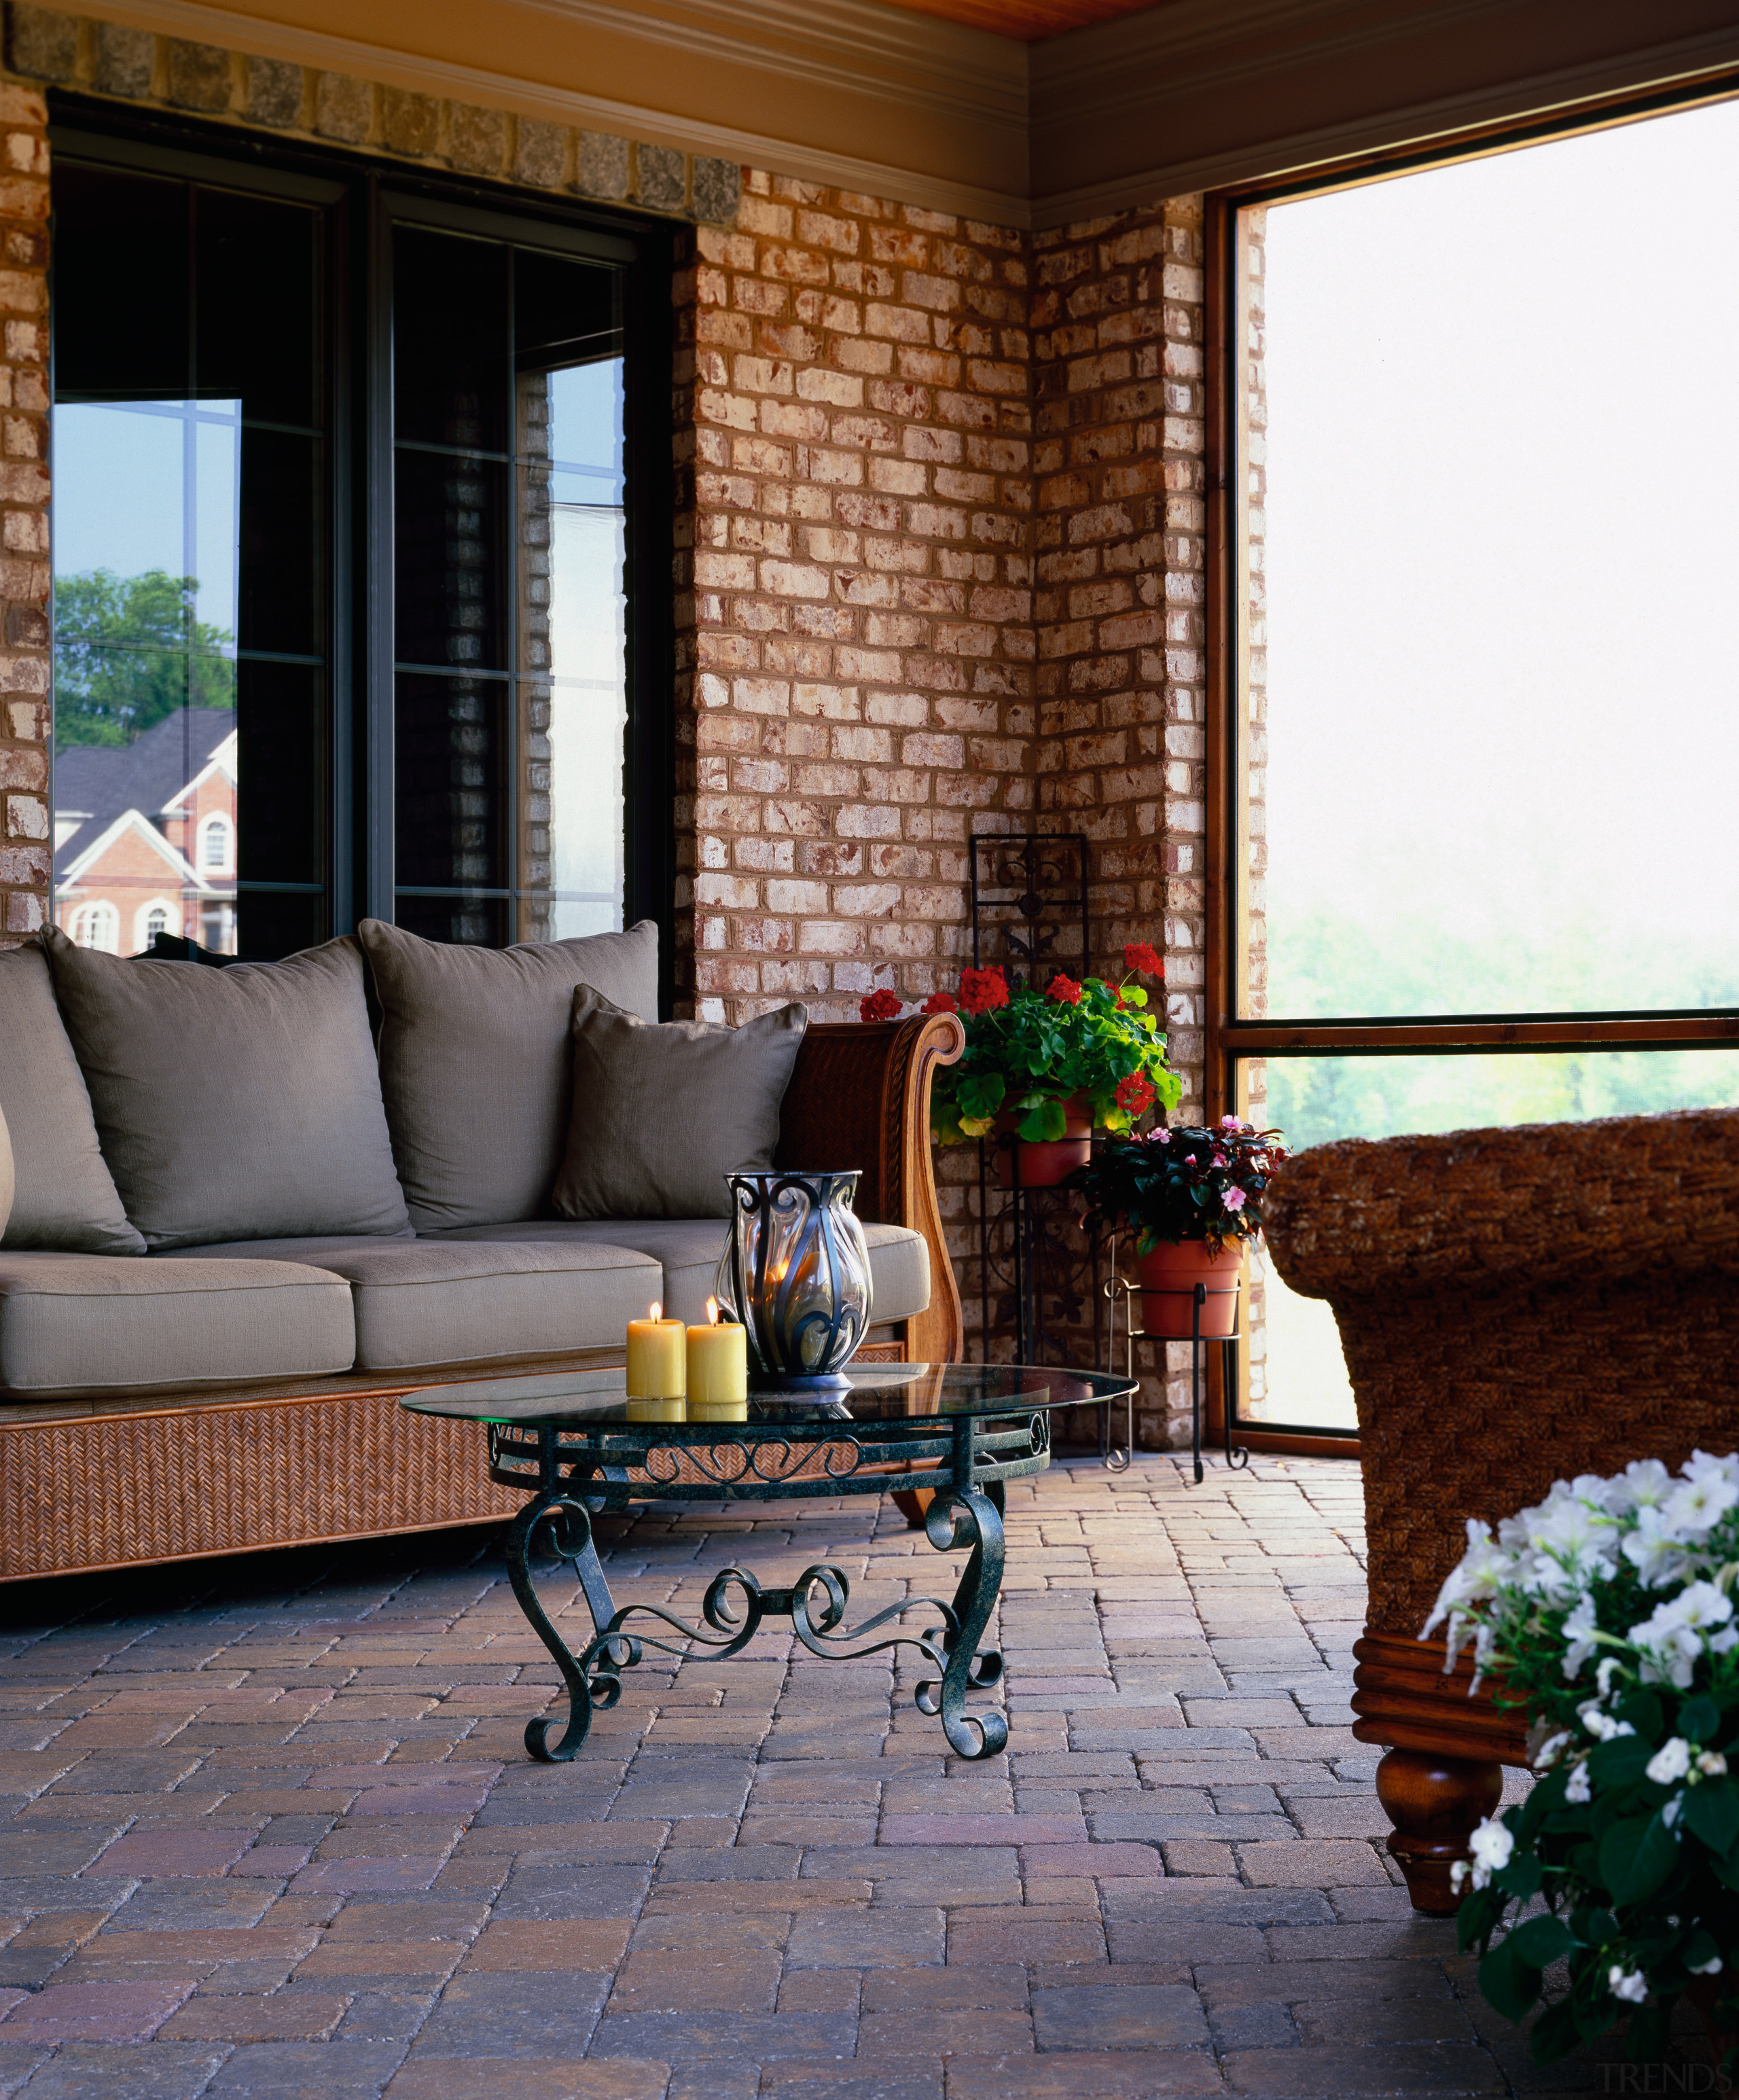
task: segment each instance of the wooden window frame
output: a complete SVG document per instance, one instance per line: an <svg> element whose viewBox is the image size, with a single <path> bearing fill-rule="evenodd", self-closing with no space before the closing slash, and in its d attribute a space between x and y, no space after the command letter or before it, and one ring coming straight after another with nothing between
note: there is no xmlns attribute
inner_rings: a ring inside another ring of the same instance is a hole
<svg viewBox="0 0 1739 2100"><path fill-rule="evenodd" d="M1204 758L1205 860L1204 1101L1207 1118L1243 1112L1239 1070L1245 1059L1314 1054L1384 1055L1675 1048L1739 1043L1739 1008L1324 1018L1247 1018L1249 832L1241 723L1245 712L1240 624L1244 602L1239 494L1243 469L1237 237L1241 210L1344 188L1733 99L1739 92L1739 68L1717 74L1641 94L1610 95L1539 120L1483 126L1421 148L1360 155L1287 178L1231 186L1204 198L1205 589L1206 664ZM1357 1457L1357 1433L1315 1432L1283 1424L1271 1430L1241 1420L1237 1435L1249 1449ZM1216 1351L1212 1353L1211 1411L1223 1434L1224 1401ZM1238 1397L1247 1399L1250 1359L1242 1344L1237 1348Z"/></svg>

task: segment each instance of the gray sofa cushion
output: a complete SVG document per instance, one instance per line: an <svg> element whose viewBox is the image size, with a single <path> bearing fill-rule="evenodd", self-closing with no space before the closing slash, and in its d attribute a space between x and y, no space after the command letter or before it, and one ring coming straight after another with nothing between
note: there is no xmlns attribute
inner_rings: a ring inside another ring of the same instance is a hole
<svg viewBox="0 0 1739 2100"><path fill-rule="evenodd" d="M705 1320L705 1300L714 1293L717 1268L730 1229L727 1220L706 1218L685 1220L577 1222L539 1220L460 1230L434 1236L442 1241L497 1244L514 1241L539 1245L607 1243L635 1250L659 1261L662 1272L665 1312L695 1325ZM863 1228L870 1253L872 1295L872 1320L879 1324L907 1318L927 1308L931 1295L928 1246L921 1235L907 1228L867 1223Z"/></svg>
<svg viewBox="0 0 1739 2100"><path fill-rule="evenodd" d="M329 1238L307 1242L302 1253L294 1241L271 1242L271 1255L287 1261L302 1260L346 1279L353 1295L358 1369L390 1370L623 1344L628 1320L641 1317L660 1293L661 1277L656 1261L644 1254L603 1242L463 1244L437 1240L390 1241L360 1238L347 1242ZM227 1267L254 1251L243 1243L194 1250L179 1260L214 1260Z"/></svg>
<svg viewBox="0 0 1739 2100"><path fill-rule="evenodd" d="M183 1387L342 1371L352 1364L355 1334L349 1286L341 1279L305 1264L254 1260L196 1262L178 1259L151 1261L46 1252L0 1252L0 1386L15 1394Z"/></svg>
<svg viewBox="0 0 1739 2100"><path fill-rule="evenodd" d="M401 1233L409 1222L394 1168L369 1024L360 952L351 940L334 941L277 963L213 967L125 959L77 947L55 929L45 937L57 996L90 1093L104 1154L129 1218L152 1249L295 1234Z"/></svg>
<svg viewBox="0 0 1739 2100"><path fill-rule="evenodd" d="M376 920L364 920L359 930L382 1012L379 1049L382 1081L398 1167L413 1222L420 1232L547 1214L567 1131L572 1087L571 1017L575 987L590 984L619 1007L655 1021L658 990L657 929L649 920L621 933L496 951L431 942Z"/></svg>
<svg viewBox="0 0 1739 2100"><path fill-rule="evenodd" d="M145 1244L126 1216L99 1146L90 1096L55 1002L47 960L41 947L33 942L0 954L0 1105L11 1136L15 1175L14 1198L0 1247L102 1254L141 1254Z"/></svg>
<svg viewBox="0 0 1739 2100"><path fill-rule="evenodd" d="M573 997L573 1107L563 1165L554 1190L554 1208L575 1220L729 1217L728 1174L768 1169L779 1140L780 1109L807 1024L807 1009L794 1003L735 1028L694 1021L649 1024L587 989Z"/></svg>

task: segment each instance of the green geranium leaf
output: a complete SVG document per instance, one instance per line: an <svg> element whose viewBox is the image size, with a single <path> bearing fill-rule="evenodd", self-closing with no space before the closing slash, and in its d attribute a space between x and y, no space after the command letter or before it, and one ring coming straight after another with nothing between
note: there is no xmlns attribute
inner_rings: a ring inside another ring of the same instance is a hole
<svg viewBox="0 0 1739 2100"><path fill-rule="evenodd" d="M1739 1789L1731 1778L1706 1780L1686 1790L1682 1815L1684 1825L1696 1833L1716 1855L1724 1857L1732 1851L1736 1838L1739 1838Z"/></svg>
<svg viewBox="0 0 1739 2100"><path fill-rule="evenodd" d="M1483 1957L1478 1969L1479 1986L1487 2001L1507 2018L1518 2023L1524 2020L1540 1992L1541 1971L1516 1955L1512 1935Z"/></svg>
<svg viewBox="0 0 1739 2100"><path fill-rule="evenodd" d="M1507 1943L1515 1951L1515 1957L1537 1969L1543 1969L1553 1961L1569 1953L1577 1943L1574 1934L1562 1918L1549 1914L1531 1917L1512 1930Z"/></svg>
<svg viewBox="0 0 1739 2100"><path fill-rule="evenodd" d="M1001 1073L990 1072L963 1079L959 1082L956 1093L960 1114L976 1119L993 1115L1001 1108L1007 1092L1006 1083Z"/></svg>
<svg viewBox="0 0 1739 2100"><path fill-rule="evenodd" d="M1679 1861L1679 1846L1658 1811L1648 1816L1626 1816L1613 1824L1600 1843L1599 1864L1601 1877L1618 1905L1640 1903L1661 1886Z"/></svg>
<svg viewBox="0 0 1739 2100"><path fill-rule="evenodd" d="M1018 1135L1024 1142L1055 1141L1063 1137L1066 1126L1066 1118L1062 1101L1048 1096L1024 1116L1018 1127Z"/></svg>

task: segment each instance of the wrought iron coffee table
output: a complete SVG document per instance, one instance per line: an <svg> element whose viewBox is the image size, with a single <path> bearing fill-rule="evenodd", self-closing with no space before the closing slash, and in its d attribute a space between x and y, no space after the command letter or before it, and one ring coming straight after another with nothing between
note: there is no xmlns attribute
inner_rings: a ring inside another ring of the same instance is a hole
<svg viewBox="0 0 1739 2100"><path fill-rule="evenodd" d="M558 1666L569 1696L567 1726L552 1744L550 1719L533 1719L524 1732L527 1751L540 1762L567 1762L582 1748L594 1714L620 1697L622 1670L641 1662L645 1649L727 1658L743 1651L768 1617L788 1617L804 1647L823 1659L854 1660L901 1643L916 1647L939 1673L916 1687L919 1710L939 1718L953 1751L966 1759L992 1756L1005 1746L1008 1727L1000 1710L966 1714L967 1696L1000 1679L1002 1656L977 1648L995 1607L1004 1568L1004 1484L1048 1467L1051 1410L1124 1397L1132 1382L1103 1374L1006 1365L885 1365L850 1368L851 1391L821 1400L752 1395L744 1422L632 1419L621 1370L502 1379L428 1388L404 1396L407 1410L487 1424L491 1479L532 1497L510 1531L506 1550L510 1582L528 1621ZM938 1550L972 1549L951 1602L913 1597L847 1628L848 1580L839 1568L814 1564L788 1589L763 1588L748 1570L729 1566L713 1577L695 1626L651 1604L615 1604L594 1543L591 1515L652 1502L769 1501L920 1487L933 1489L925 1528ZM528 1564L533 1535L547 1522L554 1552L573 1564L592 1618L595 1636L576 1657L563 1643L535 1592ZM905 1612L921 1610L942 1621L918 1634L896 1626ZM660 1622L687 1645L626 1622L640 1615Z"/></svg>

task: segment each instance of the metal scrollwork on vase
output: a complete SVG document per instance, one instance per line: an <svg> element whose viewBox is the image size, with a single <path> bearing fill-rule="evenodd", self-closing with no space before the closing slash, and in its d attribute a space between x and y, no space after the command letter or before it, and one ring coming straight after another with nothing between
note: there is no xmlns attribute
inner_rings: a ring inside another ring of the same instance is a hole
<svg viewBox="0 0 1739 2100"><path fill-rule="evenodd" d="M867 1243L851 1204L860 1175L853 1172L759 1171L730 1176L733 1229L717 1273L716 1294L722 1312L746 1327L752 1382L757 1389L826 1392L850 1389L841 1369L862 1341L872 1306Z"/></svg>

